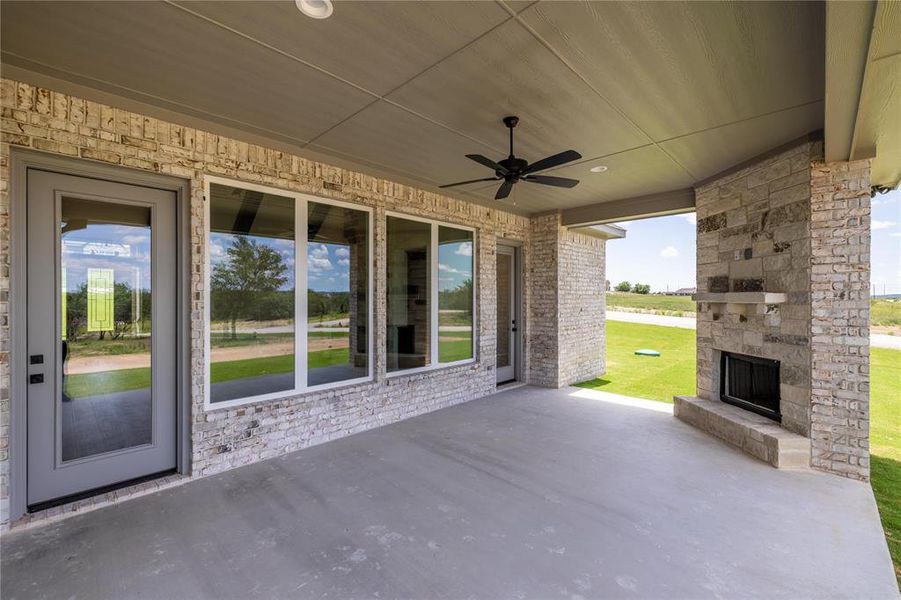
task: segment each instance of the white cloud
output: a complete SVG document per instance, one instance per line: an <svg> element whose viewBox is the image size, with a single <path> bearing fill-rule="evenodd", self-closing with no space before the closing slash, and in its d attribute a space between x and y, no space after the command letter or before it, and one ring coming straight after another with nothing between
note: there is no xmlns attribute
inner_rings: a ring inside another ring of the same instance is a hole
<svg viewBox="0 0 901 600"><path fill-rule="evenodd" d="M329 258L328 248L322 243L317 246L312 246L308 252L307 262L309 271L314 275L322 273L324 271L329 271L334 268Z"/></svg>
<svg viewBox="0 0 901 600"><path fill-rule="evenodd" d="M455 252L456 256L457 255L472 257L472 242L464 242L459 245Z"/></svg>
<svg viewBox="0 0 901 600"><path fill-rule="evenodd" d="M888 229L893 227L898 224L893 221L871 220L871 229L874 230Z"/></svg>
<svg viewBox="0 0 901 600"><path fill-rule="evenodd" d="M338 260L338 264L341 266L349 266L349 259L347 258L341 258Z"/></svg>
<svg viewBox="0 0 901 600"><path fill-rule="evenodd" d="M214 258L221 257L225 255L225 250L223 246L219 243L211 242L210 245L210 255Z"/></svg>
<svg viewBox="0 0 901 600"><path fill-rule="evenodd" d="M470 272L460 270L443 263L438 263L439 270L448 273L469 276Z"/></svg>
<svg viewBox="0 0 901 600"><path fill-rule="evenodd" d="M346 258L350 256L350 249L344 246L340 246L342 247L337 248L335 252L335 255L339 258Z"/></svg>
<svg viewBox="0 0 901 600"><path fill-rule="evenodd" d="M690 213L682 215L685 220L689 223L693 225L696 225L697 221L697 217L696 213Z"/></svg>
<svg viewBox="0 0 901 600"><path fill-rule="evenodd" d="M660 251L660 256L664 258L674 258L679 256L679 252L674 246L668 246Z"/></svg>

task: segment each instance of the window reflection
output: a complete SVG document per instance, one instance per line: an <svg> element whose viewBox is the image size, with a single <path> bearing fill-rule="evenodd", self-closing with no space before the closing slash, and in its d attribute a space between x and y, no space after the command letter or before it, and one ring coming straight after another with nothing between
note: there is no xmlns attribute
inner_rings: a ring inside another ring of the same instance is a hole
<svg viewBox="0 0 901 600"><path fill-rule="evenodd" d="M96 454L150 443L152 439L151 406L151 307L151 210L147 207L64 197L61 203L60 248L61 361L62 365L61 418L62 460L71 460Z"/></svg>
<svg viewBox="0 0 901 600"><path fill-rule="evenodd" d="M368 227L368 212L313 202L308 203L307 284L307 304L307 383L312 386L368 376L368 280L369 276Z"/></svg>
<svg viewBox="0 0 901 600"><path fill-rule="evenodd" d="M473 358L473 232L443 226L439 226L438 270L439 294L439 362L445 363Z"/></svg>
<svg viewBox="0 0 901 600"><path fill-rule="evenodd" d="M388 216L387 223L387 371L392 371L425 366L431 363L430 350L430 264L431 224Z"/></svg>
<svg viewBox="0 0 901 600"><path fill-rule="evenodd" d="M211 183L210 224L210 399L213 403L295 389L295 344L294 323L295 301L295 199Z"/></svg>

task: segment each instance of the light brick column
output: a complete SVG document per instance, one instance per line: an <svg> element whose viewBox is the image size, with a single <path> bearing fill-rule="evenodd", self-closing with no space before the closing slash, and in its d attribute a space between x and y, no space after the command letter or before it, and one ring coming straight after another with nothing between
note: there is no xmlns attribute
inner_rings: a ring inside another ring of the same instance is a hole
<svg viewBox="0 0 901 600"><path fill-rule="evenodd" d="M811 412L812 466L861 480L869 479L869 297L870 273L870 161L832 163L813 162L811 170L811 360L812 381Z"/></svg>
<svg viewBox="0 0 901 600"><path fill-rule="evenodd" d="M530 242L530 317L528 350L530 363L528 382L534 385L557 388L597 377L605 373L605 241L570 231L561 225L558 212L532 218Z"/></svg>

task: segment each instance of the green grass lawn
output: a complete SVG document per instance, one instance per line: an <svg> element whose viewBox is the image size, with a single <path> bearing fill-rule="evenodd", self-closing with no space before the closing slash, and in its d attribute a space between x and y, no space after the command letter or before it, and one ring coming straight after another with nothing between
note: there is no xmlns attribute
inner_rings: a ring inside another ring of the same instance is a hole
<svg viewBox="0 0 901 600"><path fill-rule="evenodd" d="M901 300L871 299L871 321L872 325L881 326L901 326Z"/></svg>
<svg viewBox="0 0 901 600"><path fill-rule="evenodd" d="M439 358L440 362L452 362L469 359L473 358L473 349L471 340L462 340L458 341L439 341Z"/></svg>
<svg viewBox="0 0 901 600"><path fill-rule="evenodd" d="M585 387L636 397L671 402L673 395L693 395L695 388L695 334L693 330L611 321L607 321L607 375L578 385ZM898 579L901 586L901 390L901 350L871 349L871 481ZM639 357L632 353L638 348L652 348L661 352L661 357Z"/></svg>
<svg viewBox="0 0 901 600"><path fill-rule="evenodd" d="M577 385L614 393L662 401L671 402L673 395L693 395L696 387L695 366L695 330L612 321L607 321L607 374L603 377L585 382ZM660 357L638 356L633 353L637 349L654 349L661 353Z"/></svg>
<svg viewBox="0 0 901 600"><path fill-rule="evenodd" d="M901 350L871 348L871 479L889 546L895 566L895 573L901 586L901 392L898 387L901 380Z"/></svg>
<svg viewBox="0 0 901 600"><path fill-rule="evenodd" d="M644 309L658 311L665 313L681 313L685 312L694 313L696 309L696 303L688 296L677 296L657 295L614 292L607 292L606 297L607 307L611 309L622 308Z"/></svg>

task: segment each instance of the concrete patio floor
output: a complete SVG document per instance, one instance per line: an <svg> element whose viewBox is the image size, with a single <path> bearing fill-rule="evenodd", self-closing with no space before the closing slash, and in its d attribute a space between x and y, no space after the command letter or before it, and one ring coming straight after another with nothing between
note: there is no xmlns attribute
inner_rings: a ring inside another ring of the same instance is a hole
<svg viewBox="0 0 901 600"><path fill-rule="evenodd" d="M872 493L866 484L814 472L775 470L674 419L665 405L589 391L518 388L471 402L36 528L11 533L2 537L2 595L4 599L56 597L89 598L399 597L404 598L696 597L891 598L899 596Z"/></svg>

